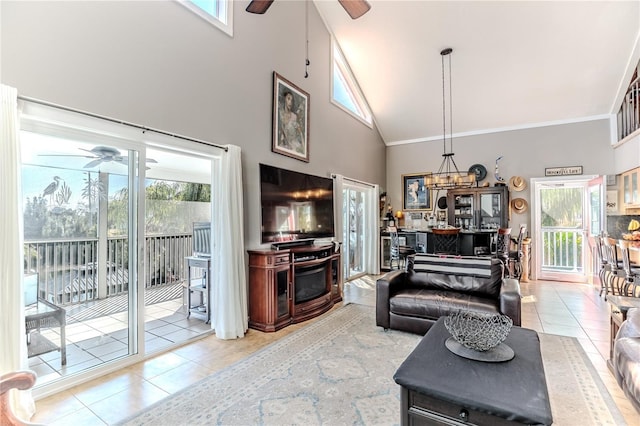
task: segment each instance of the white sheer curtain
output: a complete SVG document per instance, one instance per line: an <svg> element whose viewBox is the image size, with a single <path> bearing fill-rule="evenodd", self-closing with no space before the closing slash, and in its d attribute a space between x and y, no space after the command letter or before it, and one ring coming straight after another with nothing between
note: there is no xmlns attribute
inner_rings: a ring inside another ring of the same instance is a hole
<svg viewBox="0 0 640 426"><path fill-rule="evenodd" d="M241 157L241 150L238 146L228 145L228 150L222 156L219 172L213 174L212 190L213 196L212 214L213 232L215 242L212 254L212 285L211 292L212 304L211 323L218 338L225 339L231 339L243 337L248 328L248 313L243 224L243 195Z"/></svg>
<svg viewBox="0 0 640 426"><path fill-rule="evenodd" d="M368 246L368 251L366 255L365 265L365 270L371 273L380 274L380 265L379 246L380 242L379 225L380 220L379 215L379 185L376 184L367 190L366 195L365 207L366 223L371 225L366 227L365 234L366 241L370 241L373 243Z"/></svg>
<svg viewBox="0 0 640 426"><path fill-rule="evenodd" d="M19 118L17 106L17 89L0 84L1 94L1 112L0 171L0 218L0 257L1 261L0 274L0 308L2 315L0 322L0 370L2 374L28 368L25 337L24 304L22 286L23 244L23 233L22 212L20 199L21 185L19 130ZM22 419L29 419L36 410L30 391L24 392L13 391L12 400L13 412Z"/></svg>
<svg viewBox="0 0 640 426"><path fill-rule="evenodd" d="M344 194L344 176L337 174L333 174L334 182L334 217L335 239L340 242L344 243ZM342 262L344 266L347 263L343 256Z"/></svg>

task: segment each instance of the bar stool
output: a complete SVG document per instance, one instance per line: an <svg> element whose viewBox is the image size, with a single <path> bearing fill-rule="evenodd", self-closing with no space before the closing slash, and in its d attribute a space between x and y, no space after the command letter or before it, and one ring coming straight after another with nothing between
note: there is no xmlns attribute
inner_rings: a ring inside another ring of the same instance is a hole
<svg viewBox="0 0 640 426"><path fill-rule="evenodd" d="M620 290L624 285L626 278L624 270L622 268L622 263L618 257L618 249L615 240L605 236L603 239L603 256L606 262L605 271L605 301L607 294L618 295L620 294Z"/></svg>
<svg viewBox="0 0 640 426"><path fill-rule="evenodd" d="M509 253L510 249L511 235L511 228L499 228L496 237L496 245L495 257L499 259L503 265L504 274L508 269Z"/></svg>
<svg viewBox="0 0 640 426"><path fill-rule="evenodd" d="M459 254L459 228L450 228L440 229L436 228L432 230L434 245L434 254L452 254L456 255Z"/></svg>
<svg viewBox="0 0 640 426"><path fill-rule="evenodd" d="M526 234L526 226L521 224L519 231L517 240L511 239L516 245L516 250L509 251L508 267L509 273L509 278L515 278L519 280L522 274L523 241Z"/></svg>
<svg viewBox="0 0 640 426"><path fill-rule="evenodd" d="M390 254L390 269L393 270L393 263L395 260L398 269L401 269L401 262L402 264L402 268L406 268L406 261L408 256L415 254L415 249L409 246L404 245L400 245L399 238L397 231L391 231L390 234L391 239Z"/></svg>
<svg viewBox="0 0 640 426"><path fill-rule="evenodd" d="M606 299L606 291L605 274L607 270L607 261L603 253L604 249L603 237L602 235L594 236L596 258L598 263L598 275L600 282L600 291L599 295L602 296L603 292L605 293L605 301Z"/></svg>
<svg viewBox="0 0 640 426"><path fill-rule="evenodd" d="M640 291L640 268L634 267L631 265L629 249L630 243L626 240L618 240L618 247L620 248L623 268L625 275L625 281L620 290L620 294L623 296L635 297L639 297L640 294L636 294Z"/></svg>

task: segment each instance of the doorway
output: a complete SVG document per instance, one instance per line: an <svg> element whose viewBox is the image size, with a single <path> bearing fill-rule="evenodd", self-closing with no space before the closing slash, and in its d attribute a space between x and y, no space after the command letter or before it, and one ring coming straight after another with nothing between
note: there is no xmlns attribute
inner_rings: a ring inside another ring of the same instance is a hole
<svg viewBox="0 0 640 426"><path fill-rule="evenodd" d="M378 189L377 185L372 185L339 176L335 176L335 187L337 206L342 207L342 213L338 214L336 235L341 235L343 243L342 247L343 277L345 281L349 281L369 273L376 273L379 267L377 260L377 245Z"/></svg>
<svg viewBox="0 0 640 426"><path fill-rule="evenodd" d="M590 252L588 242L588 230L590 223L590 199L598 200L590 192L589 183L595 176L581 176L576 178L566 177L532 179L533 202L532 215L534 238L534 270L536 279L586 283L590 274Z"/></svg>
<svg viewBox="0 0 640 426"><path fill-rule="evenodd" d="M365 224L364 216L365 202L365 192L361 188L357 188L345 185L343 194L344 236L343 235L345 257L344 262L344 278L347 280L355 278L361 275L365 272L364 258L365 236L364 232Z"/></svg>

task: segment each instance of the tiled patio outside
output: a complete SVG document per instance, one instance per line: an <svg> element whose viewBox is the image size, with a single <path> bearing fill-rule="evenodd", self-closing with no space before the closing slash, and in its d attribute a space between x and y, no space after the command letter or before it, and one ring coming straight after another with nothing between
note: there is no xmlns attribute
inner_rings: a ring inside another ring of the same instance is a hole
<svg viewBox="0 0 640 426"><path fill-rule="evenodd" d="M128 317L126 295L115 297L67 309L66 339L67 361L65 366L61 365L61 351L49 352L29 359L29 368L36 372L39 386L63 376L82 371L128 354ZM212 333L211 326L195 316L187 318L186 306L183 305L182 284L171 288L165 288L155 297L147 298L145 309L145 331L144 336L146 353L157 352L177 343L183 342L205 333ZM60 327L41 329L41 335L57 345L60 341ZM159 301L177 295L181 296L169 300Z"/></svg>

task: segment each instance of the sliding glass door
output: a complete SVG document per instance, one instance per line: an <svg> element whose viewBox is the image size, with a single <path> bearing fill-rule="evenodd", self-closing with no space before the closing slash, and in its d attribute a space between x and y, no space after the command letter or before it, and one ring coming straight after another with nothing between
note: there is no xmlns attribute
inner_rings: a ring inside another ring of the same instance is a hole
<svg viewBox="0 0 640 426"><path fill-rule="evenodd" d="M49 392L62 384L72 384L122 367L153 353L213 331L207 318L197 315L199 308L211 309L206 291L198 305L184 306L194 298L187 298L187 259L194 254L193 231L195 224L207 223L212 230L212 176L219 171L219 155L205 145L158 133L151 134L133 127L39 105L27 104L23 110L20 129L24 236L24 286L26 335L28 366L38 374L37 391ZM210 270L197 270L193 276L210 278Z"/></svg>
<svg viewBox="0 0 640 426"><path fill-rule="evenodd" d="M342 214L339 220L342 235L343 247L343 276L345 280L350 280L365 274L374 274L379 268L377 253L378 247L378 203L377 186L363 183L346 178L340 178L336 187L336 191L340 191L341 197L336 197L341 200Z"/></svg>
<svg viewBox="0 0 640 426"><path fill-rule="evenodd" d="M67 375L96 367L113 360L133 355L138 352L136 321L138 262L137 253L139 198L138 184L145 170L139 166L141 155L140 150L116 140L107 145L104 140L94 141L96 135L32 130L26 126L20 133L22 157L22 191L24 234L24 274L32 286L25 286L25 318L29 367L37 373L40 385Z"/></svg>

